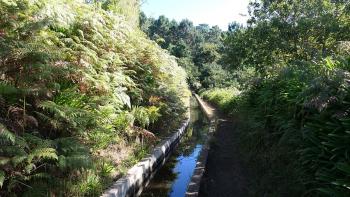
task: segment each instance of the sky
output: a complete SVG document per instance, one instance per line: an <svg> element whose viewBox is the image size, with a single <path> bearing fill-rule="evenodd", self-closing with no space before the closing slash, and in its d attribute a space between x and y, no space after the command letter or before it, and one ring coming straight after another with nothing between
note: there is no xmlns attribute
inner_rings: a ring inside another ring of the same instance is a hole
<svg viewBox="0 0 350 197"><path fill-rule="evenodd" d="M141 7L148 17L158 18L158 16L163 15L171 19L175 19L176 21L180 21L187 18L192 21L196 25L205 23L212 26L217 25L223 30L227 30L229 23L235 21L240 23L245 24L248 17L248 11L247 7L250 0L143 0L144 2Z"/></svg>

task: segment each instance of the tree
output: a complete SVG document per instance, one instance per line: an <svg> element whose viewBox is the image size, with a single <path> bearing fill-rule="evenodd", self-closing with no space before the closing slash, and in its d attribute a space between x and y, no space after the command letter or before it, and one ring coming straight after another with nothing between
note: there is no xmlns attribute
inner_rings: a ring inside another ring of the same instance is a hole
<svg viewBox="0 0 350 197"><path fill-rule="evenodd" d="M210 88L223 88L235 85L235 83L233 79L233 75L229 72L226 71L228 70L223 69L221 65L214 63L207 63L209 64L204 64L202 68L201 69L201 73L200 78L202 82L202 87L207 89Z"/></svg>
<svg viewBox="0 0 350 197"><path fill-rule="evenodd" d="M331 2L323 0L317 0L307 1L303 0L291 1L275 1L263 0L250 3L251 18L248 27L227 37L225 41L227 47L226 63L230 62L234 67L238 65L255 66L263 75L267 75L272 70L277 69L285 64L298 60L306 60L321 59L333 54L337 50L337 46L340 41L348 40L350 36L343 33L349 30L348 21L343 19L350 19L346 14L339 14L347 10L348 4L337 1Z"/></svg>
<svg viewBox="0 0 350 197"><path fill-rule="evenodd" d="M202 87L202 82L199 77L200 73L206 70L202 69L203 65L214 63L218 64L221 59L220 53L223 48L223 44L222 39L224 34L221 29L217 26L210 27L208 24L201 24L195 27L192 22L187 19L185 19L178 23L173 20L171 21L162 15L156 20L149 19L147 20L144 15L141 15L141 21L143 21L141 27L146 27L146 22L152 21L148 29L144 28L143 29L149 36L151 39L156 41L162 48L167 49L170 53L178 58L178 63L188 71L188 81L191 87L197 90ZM214 72L209 72L209 74L214 74ZM221 82L216 83L220 84ZM220 79L213 77L216 79Z"/></svg>
<svg viewBox="0 0 350 197"><path fill-rule="evenodd" d="M218 46L212 43L204 43L200 45L196 52L194 57L194 61L197 65L201 65L209 63L217 62L220 58L220 55L218 51Z"/></svg>

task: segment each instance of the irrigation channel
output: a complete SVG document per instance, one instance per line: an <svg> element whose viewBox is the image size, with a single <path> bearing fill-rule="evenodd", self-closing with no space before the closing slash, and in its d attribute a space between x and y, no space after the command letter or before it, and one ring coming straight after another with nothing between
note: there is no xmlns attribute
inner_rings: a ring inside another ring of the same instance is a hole
<svg viewBox="0 0 350 197"><path fill-rule="evenodd" d="M192 175L196 166L197 159L201 151L202 147L206 140L209 128L209 123L206 117L203 113L194 97L191 97L191 106L190 115L191 121L188 127L186 132L181 140L179 145L174 151L168 160L164 165L156 174L141 195L143 197L164 197L162 196L178 197L185 196L186 191L187 187L190 182Z"/></svg>

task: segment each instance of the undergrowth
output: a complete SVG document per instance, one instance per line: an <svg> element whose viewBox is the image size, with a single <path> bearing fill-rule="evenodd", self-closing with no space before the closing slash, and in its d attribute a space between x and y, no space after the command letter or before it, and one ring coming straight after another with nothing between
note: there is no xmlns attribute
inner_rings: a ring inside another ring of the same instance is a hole
<svg viewBox="0 0 350 197"><path fill-rule="evenodd" d="M176 60L154 42L148 39L132 22L132 11L137 11L139 4L127 4L130 15L125 16L119 13L124 8L119 4L91 3L75 0L0 0L0 7L0 154L0 196L98 196L114 178L115 172L118 164L115 157L122 148L136 146L138 139L142 139L142 148L134 149L134 155L124 163L132 164L143 156L148 147L157 141L157 134L165 133L176 127L183 120L188 104L189 92L187 88L185 71L177 65Z"/></svg>
<svg viewBox="0 0 350 197"><path fill-rule="evenodd" d="M237 88L231 87L233 88L215 88L206 90L202 90L200 94L201 97L215 105L220 108L223 112L230 113L233 108L235 107L236 101L240 93L240 92Z"/></svg>
<svg viewBox="0 0 350 197"><path fill-rule="evenodd" d="M247 166L255 176L250 180L250 187L251 195L278 196L349 196L349 179L350 173L348 152L350 143L347 132L349 128L348 117L350 88L349 87L349 59L332 59L328 58L318 64L305 62L289 65L283 69L276 75L254 84L237 96L224 89L206 91L202 93L203 97L214 103L223 111L229 112L239 120L240 145L242 146ZM226 103L235 103L230 106Z"/></svg>

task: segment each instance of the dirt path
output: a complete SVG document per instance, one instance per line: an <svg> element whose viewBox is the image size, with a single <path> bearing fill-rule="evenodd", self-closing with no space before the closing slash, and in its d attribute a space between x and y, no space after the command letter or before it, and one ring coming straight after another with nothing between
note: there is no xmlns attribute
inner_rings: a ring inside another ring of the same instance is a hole
<svg viewBox="0 0 350 197"><path fill-rule="evenodd" d="M237 125L235 120L229 119L219 115L220 119L218 125L217 130L214 135L209 152L205 173L201 183L199 196L204 197L206 196L211 197L244 197L248 196L247 181L248 183L248 173L240 156L240 152L237 143L239 139L236 126Z"/></svg>

